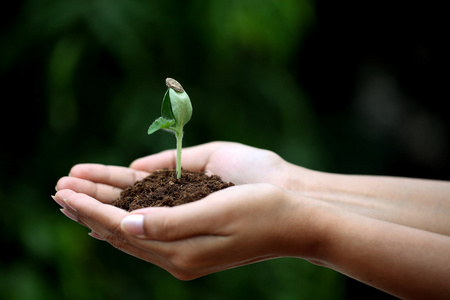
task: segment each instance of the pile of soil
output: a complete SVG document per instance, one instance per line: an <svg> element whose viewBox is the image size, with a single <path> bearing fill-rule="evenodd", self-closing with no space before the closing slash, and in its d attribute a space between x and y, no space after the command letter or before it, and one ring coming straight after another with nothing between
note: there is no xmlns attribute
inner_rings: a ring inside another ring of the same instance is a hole
<svg viewBox="0 0 450 300"><path fill-rule="evenodd" d="M147 177L122 191L119 198L111 204L122 209L129 211L146 207L157 207L166 206L171 207L199 200L214 192L235 185L232 183L223 182L219 176L214 175L208 176L203 172L194 172L183 170L180 179L176 179L176 170L162 169L151 174Z"/></svg>

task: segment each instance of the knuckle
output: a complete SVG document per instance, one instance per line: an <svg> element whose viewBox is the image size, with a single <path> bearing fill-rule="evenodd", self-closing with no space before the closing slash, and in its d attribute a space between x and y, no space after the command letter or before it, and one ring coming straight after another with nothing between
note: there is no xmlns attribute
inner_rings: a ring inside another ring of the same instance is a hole
<svg viewBox="0 0 450 300"><path fill-rule="evenodd" d="M164 215L166 216L161 216L161 218L157 223L152 226L150 226L150 230L149 235L150 237L158 240L167 241L175 239L179 230L177 221L169 215Z"/></svg>
<svg viewBox="0 0 450 300"><path fill-rule="evenodd" d="M171 218L167 216L165 218L164 216L162 223L162 228L161 226L162 231L160 233L162 237L162 238L167 239L169 240L173 234L177 227L175 221Z"/></svg>
<svg viewBox="0 0 450 300"><path fill-rule="evenodd" d="M120 226L109 230L103 234L103 236L108 243L117 249L128 253L126 250L130 243L123 231L122 230L121 231Z"/></svg>
<svg viewBox="0 0 450 300"><path fill-rule="evenodd" d="M126 243L122 240L114 236L107 236L105 239L110 245L121 251L125 251L126 247L125 248Z"/></svg>
<svg viewBox="0 0 450 300"><path fill-rule="evenodd" d="M119 223L118 225L116 225L109 230L110 234L110 235L114 241L115 240L125 241L127 240L126 236L121 227Z"/></svg>

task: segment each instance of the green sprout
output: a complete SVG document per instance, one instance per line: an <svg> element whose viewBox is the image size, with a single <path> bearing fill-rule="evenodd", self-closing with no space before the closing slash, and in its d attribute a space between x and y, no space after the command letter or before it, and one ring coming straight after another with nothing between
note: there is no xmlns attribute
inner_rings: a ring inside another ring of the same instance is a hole
<svg viewBox="0 0 450 300"><path fill-rule="evenodd" d="M149 135L161 129L174 133L176 137L177 145L176 174L178 180L181 176L181 155L183 132L183 126L190 120L192 113L192 107L189 96L184 90L180 83L171 78L166 78L166 84L168 88L164 96L161 109L161 114L162 116L155 120L150 126L148 130Z"/></svg>

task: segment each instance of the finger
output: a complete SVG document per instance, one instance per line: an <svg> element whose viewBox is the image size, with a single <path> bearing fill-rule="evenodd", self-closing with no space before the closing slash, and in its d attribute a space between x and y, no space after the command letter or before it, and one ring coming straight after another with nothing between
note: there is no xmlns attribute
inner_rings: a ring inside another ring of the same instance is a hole
<svg viewBox="0 0 450 300"><path fill-rule="evenodd" d="M63 202L77 218L89 227L102 236L115 235L120 239L124 239L120 226L120 222L128 213L123 210L108 204L104 204L85 194L66 189L56 192L55 197L63 201ZM91 228L93 224L99 224L102 226Z"/></svg>
<svg viewBox="0 0 450 300"><path fill-rule="evenodd" d="M208 163L210 155L225 143L213 142L197 146L182 149L182 164L183 168L195 171L203 171ZM134 160L129 167L136 170L141 170L151 172L164 168L176 168L176 150L167 150L162 152Z"/></svg>
<svg viewBox="0 0 450 300"><path fill-rule="evenodd" d="M118 220L128 213L110 205L105 205L85 194L66 189L58 191L53 198L59 204L64 207L61 211L68 217L73 220L78 222L92 230L96 235L104 240L108 240L111 244L127 243L127 239L124 238L124 234L120 234L120 228L116 227Z"/></svg>
<svg viewBox="0 0 450 300"><path fill-rule="evenodd" d="M129 168L116 166L110 166L98 164L79 164L72 167L70 172L70 176L85 179L96 183L100 183L120 188L125 188L133 184L137 181L142 179L149 175L149 173L141 171L135 170Z"/></svg>
<svg viewBox="0 0 450 300"><path fill-rule="evenodd" d="M176 168L176 150L167 150L162 152L137 159L130 164L130 169L140 170L150 172L150 173L160 169L167 168Z"/></svg>
<svg viewBox="0 0 450 300"><path fill-rule="evenodd" d="M79 178L75 177L63 177L58 180L56 187L57 190L69 189L78 193L83 193L100 201L104 203L110 203L118 198L122 189L112 186L104 184L99 183L95 183L89 180Z"/></svg>

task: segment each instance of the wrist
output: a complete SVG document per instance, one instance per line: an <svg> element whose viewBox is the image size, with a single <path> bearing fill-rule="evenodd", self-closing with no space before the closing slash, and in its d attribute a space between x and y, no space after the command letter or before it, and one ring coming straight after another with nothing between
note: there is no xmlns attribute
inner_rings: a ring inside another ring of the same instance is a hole
<svg viewBox="0 0 450 300"><path fill-rule="evenodd" d="M277 227L284 229L285 231L277 234L283 238L283 241L278 241L281 250L280 256L296 257L305 259L317 265L326 266L328 261L327 254L327 250L330 239L330 227L336 225L332 221L337 219L340 210L322 201L305 196L304 194L290 191L285 191L288 205L281 223Z"/></svg>
<svg viewBox="0 0 450 300"><path fill-rule="evenodd" d="M283 176L278 176L279 184L282 187L287 190L295 192L299 192L305 195L317 195L317 194L323 186L323 182L327 180L327 173L312 170L286 162L285 163L282 168L280 173Z"/></svg>

